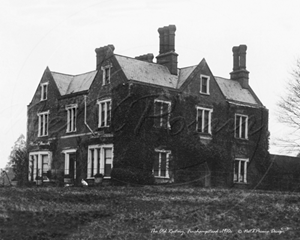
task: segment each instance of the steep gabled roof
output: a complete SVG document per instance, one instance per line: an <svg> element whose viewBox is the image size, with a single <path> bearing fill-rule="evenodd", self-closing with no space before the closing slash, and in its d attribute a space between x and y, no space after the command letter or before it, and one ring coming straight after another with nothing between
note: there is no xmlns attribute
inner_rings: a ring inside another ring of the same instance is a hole
<svg viewBox="0 0 300 240"><path fill-rule="evenodd" d="M65 95L78 92L84 91L89 89L97 73L97 70L78 75L69 75L50 71L61 95Z"/></svg>
<svg viewBox="0 0 300 240"><path fill-rule="evenodd" d="M145 83L157 85L165 87L168 87L176 89L180 88L181 86L197 66L193 66L180 69L178 69L178 75L172 75L167 67L159 64L155 63L148 62L132 58L115 54L116 59L128 80L132 80Z"/></svg>
<svg viewBox="0 0 300 240"><path fill-rule="evenodd" d="M197 66L196 64L195 66L193 66L182 68L180 69L178 75L179 75L178 77L177 88L180 88L185 81L187 79Z"/></svg>
<svg viewBox="0 0 300 240"><path fill-rule="evenodd" d="M146 83L151 84L163 86L165 87L176 88L178 78L176 75L172 75L167 67L162 65L157 64L139 60L132 58L127 57L118 55L115 56L119 64L122 69L128 80L132 80Z"/></svg>
<svg viewBox="0 0 300 240"><path fill-rule="evenodd" d="M223 94L227 100L240 103L245 103L257 105L261 105L260 104L253 95L251 91L247 89L242 87L238 81L224 78L220 77L215 77L216 80Z"/></svg>

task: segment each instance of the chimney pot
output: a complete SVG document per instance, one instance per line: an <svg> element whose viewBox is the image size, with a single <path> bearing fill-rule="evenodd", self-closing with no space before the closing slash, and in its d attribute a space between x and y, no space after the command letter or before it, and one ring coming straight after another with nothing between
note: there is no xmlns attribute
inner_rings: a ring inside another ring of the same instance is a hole
<svg viewBox="0 0 300 240"><path fill-rule="evenodd" d="M147 53L149 54L141 55L134 58L139 60L148 62L153 63L153 61L154 55L151 53Z"/></svg>
<svg viewBox="0 0 300 240"><path fill-rule="evenodd" d="M233 71L230 73L231 77L232 80L236 80L241 84L242 88L249 88L249 71L246 70L246 56L247 46L245 45L241 45L239 46L235 46L232 48L233 54Z"/></svg>
<svg viewBox="0 0 300 240"><path fill-rule="evenodd" d="M103 47L97 48L95 49L97 61L96 65L96 69L99 70L104 61L113 55L115 49L114 45L110 44L108 45Z"/></svg>
<svg viewBox="0 0 300 240"><path fill-rule="evenodd" d="M160 46L159 55L155 58L157 58L157 63L166 66L169 70L171 74L176 75L177 75L177 59L178 55L175 51L175 36L176 26L174 25L169 25L158 29L160 40Z"/></svg>

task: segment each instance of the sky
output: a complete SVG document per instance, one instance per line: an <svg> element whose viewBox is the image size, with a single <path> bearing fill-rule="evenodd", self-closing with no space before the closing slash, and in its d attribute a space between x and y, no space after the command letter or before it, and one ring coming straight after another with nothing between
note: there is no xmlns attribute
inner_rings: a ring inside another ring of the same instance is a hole
<svg viewBox="0 0 300 240"><path fill-rule="evenodd" d="M0 168L5 166L14 143L22 133L26 136L27 108L38 86L43 73L47 66L53 71L69 74L79 74L94 70L96 66L95 48L111 44L115 46L115 53L131 57L152 53L157 57L159 50L159 41L158 28L172 24L176 25L175 49L178 54L178 67L197 65L204 57L214 75L229 78L229 74L232 70L232 47L242 44L247 44L247 69L250 73L250 85L262 102L269 110L270 152L281 154L286 153L276 143L278 138L284 138L290 134L284 125L279 120L277 103L286 90L286 84L291 78L291 73L300 55L300 33L299 29L300 17L299 11L300 1L258 0L245 1L239 0L213 0L207 1L199 0L87 0L0 0L0 74L1 78L0 99Z"/></svg>

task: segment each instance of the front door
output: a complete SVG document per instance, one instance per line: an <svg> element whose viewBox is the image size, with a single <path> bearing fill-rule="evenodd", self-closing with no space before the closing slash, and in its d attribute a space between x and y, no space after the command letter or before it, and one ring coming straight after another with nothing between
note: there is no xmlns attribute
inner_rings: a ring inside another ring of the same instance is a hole
<svg viewBox="0 0 300 240"><path fill-rule="evenodd" d="M76 153L70 153L68 154L69 156L69 174L71 178L72 179L76 179Z"/></svg>

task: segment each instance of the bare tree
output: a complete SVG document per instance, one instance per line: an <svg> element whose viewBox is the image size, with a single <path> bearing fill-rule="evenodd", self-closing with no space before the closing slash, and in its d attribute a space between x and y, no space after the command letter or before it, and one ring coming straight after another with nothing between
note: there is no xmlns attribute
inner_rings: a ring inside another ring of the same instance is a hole
<svg viewBox="0 0 300 240"><path fill-rule="evenodd" d="M293 70L291 76L292 76L288 83L287 82L286 93L280 99L278 103L279 110L278 118L279 122L286 124L286 126L290 128L291 132L283 139L279 139L279 143L276 145L283 147L290 152L299 152L300 146L300 136L299 132L300 128L300 60L298 60L296 66Z"/></svg>

